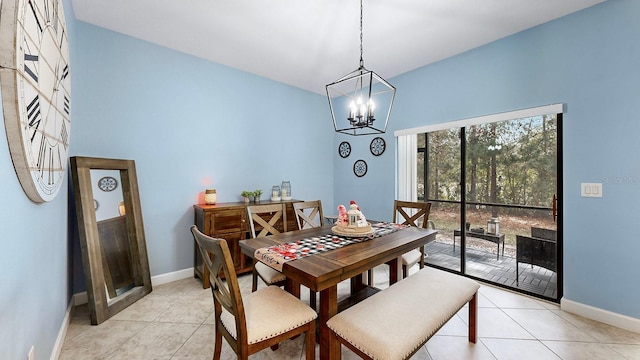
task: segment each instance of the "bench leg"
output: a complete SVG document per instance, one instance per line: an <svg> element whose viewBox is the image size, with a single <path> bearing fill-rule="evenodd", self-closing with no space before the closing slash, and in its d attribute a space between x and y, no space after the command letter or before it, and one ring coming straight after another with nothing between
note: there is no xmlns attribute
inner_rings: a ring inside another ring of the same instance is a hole
<svg viewBox="0 0 640 360"><path fill-rule="evenodd" d="M468 334L469 342L476 344L477 332L477 291L469 302L469 330Z"/></svg>

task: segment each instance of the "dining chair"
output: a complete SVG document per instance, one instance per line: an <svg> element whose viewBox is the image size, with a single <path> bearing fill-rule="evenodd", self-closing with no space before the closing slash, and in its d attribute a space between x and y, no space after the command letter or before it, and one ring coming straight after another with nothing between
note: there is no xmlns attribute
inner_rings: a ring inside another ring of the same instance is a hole
<svg viewBox="0 0 640 360"><path fill-rule="evenodd" d="M325 223L322 209L321 200L298 202L293 203L293 207L297 222L298 228L300 230L307 228L313 228L317 227L324 226Z"/></svg>
<svg viewBox="0 0 640 360"><path fill-rule="evenodd" d="M247 214L250 226L250 233L252 238L266 236L287 231L287 224L285 204L269 204L251 205L247 206ZM270 285L284 286L286 278L284 274L254 259L252 273L252 291L257 291L257 279L260 278L265 284ZM261 230L256 233L257 229Z"/></svg>
<svg viewBox="0 0 640 360"><path fill-rule="evenodd" d="M423 202L413 202L394 200L394 207L393 222L426 229L429 223L429 218L431 203ZM423 245L419 249L415 249L407 253L403 254L402 259L403 279L408 275L408 269L418 263L421 270L424 266L425 251Z"/></svg>
<svg viewBox="0 0 640 360"><path fill-rule="evenodd" d="M250 355L269 347L273 349L283 341L305 333L305 354L307 360L315 359L315 350L316 312L291 294L276 286L269 286L242 297L232 259L226 240L210 237L202 233L193 224L191 231L202 256L204 264L209 270L211 275L209 279L213 296L215 323L215 341L213 359L220 360L223 335L239 359L247 359ZM224 281L221 277L221 271L224 275Z"/></svg>
<svg viewBox="0 0 640 360"><path fill-rule="evenodd" d="M429 216L431 203L423 202L415 202L394 200L393 223L397 223L414 227L427 228L430 223L433 227L433 222L429 220ZM423 245L418 249L412 250L402 255L402 268L403 278L408 277L409 269L418 263L421 270L424 266L425 251ZM368 270L368 284L373 287L373 270Z"/></svg>
<svg viewBox="0 0 640 360"><path fill-rule="evenodd" d="M316 201L297 202L293 203L293 207L297 222L298 228L300 230L307 228L312 228L324 226L325 223L322 209L321 200L314 200ZM316 292L310 289L309 295L310 299L309 303L312 308L316 309L317 300L316 297Z"/></svg>

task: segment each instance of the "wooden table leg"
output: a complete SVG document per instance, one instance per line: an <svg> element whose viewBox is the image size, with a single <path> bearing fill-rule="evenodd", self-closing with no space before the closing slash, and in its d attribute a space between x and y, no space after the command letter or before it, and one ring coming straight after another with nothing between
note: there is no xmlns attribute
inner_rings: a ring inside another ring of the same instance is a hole
<svg viewBox="0 0 640 360"><path fill-rule="evenodd" d="M401 258L397 258L392 260L387 263L389 267L389 285L391 285L395 283L400 279L402 279L402 263Z"/></svg>
<svg viewBox="0 0 640 360"><path fill-rule="evenodd" d="M337 284L320 292L319 320L320 328L320 359L324 360L333 359L340 359L340 344L336 341L331 341L331 330L325 325L328 319L337 314L338 309L337 302Z"/></svg>
<svg viewBox="0 0 640 360"><path fill-rule="evenodd" d="M353 295L364 288L365 287L363 278L365 273L352 277L350 280L350 287L351 295Z"/></svg>
<svg viewBox="0 0 640 360"><path fill-rule="evenodd" d="M289 278L286 278L285 285L285 290L293 295L298 298L300 298L300 284L296 282Z"/></svg>

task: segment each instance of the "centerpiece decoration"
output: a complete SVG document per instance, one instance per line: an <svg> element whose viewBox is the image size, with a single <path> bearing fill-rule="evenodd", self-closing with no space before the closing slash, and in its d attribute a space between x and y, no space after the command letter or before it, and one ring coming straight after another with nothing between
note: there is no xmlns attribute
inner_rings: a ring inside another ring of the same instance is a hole
<svg viewBox="0 0 640 360"><path fill-rule="evenodd" d="M357 237L372 235L375 231L367 221L364 215L355 201L351 200L348 211L344 205L338 205L338 218L335 225L332 228L332 232L338 235Z"/></svg>

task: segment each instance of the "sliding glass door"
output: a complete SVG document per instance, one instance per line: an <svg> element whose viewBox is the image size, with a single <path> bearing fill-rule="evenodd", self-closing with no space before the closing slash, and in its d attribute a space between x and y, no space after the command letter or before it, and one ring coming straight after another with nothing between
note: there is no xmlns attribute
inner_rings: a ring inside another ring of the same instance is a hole
<svg viewBox="0 0 640 360"><path fill-rule="evenodd" d="M559 192L561 181L560 143L561 135L561 114L551 114L490 122L418 134L418 200L432 203L430 219L439 231L437 241L427 247L427 262L432 265L460 272L466 275L552 300L559 300L561 285L561 218L557 210L561 201Z"/></svg>
<svg viewBox="0 0 640 360"><path fill-rule="evenodd" d="M461 128L452 128L444 130L421 134L418 135L418 201L432 202L429 219L439 232L436 238L437 249L446 248L453 250L452 254L445 251L433 251L429 253L430 261L450 270L461 271L461 261L458 242L458 251L456 256L455 247L451 235L453 229L458 228L462 218L461 206L462 202L462 195L460 181L462 175L460 163L461 159Z"/></svg>

